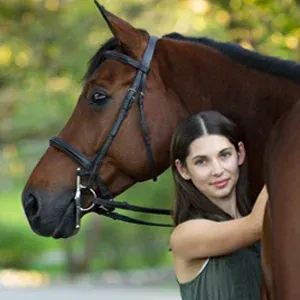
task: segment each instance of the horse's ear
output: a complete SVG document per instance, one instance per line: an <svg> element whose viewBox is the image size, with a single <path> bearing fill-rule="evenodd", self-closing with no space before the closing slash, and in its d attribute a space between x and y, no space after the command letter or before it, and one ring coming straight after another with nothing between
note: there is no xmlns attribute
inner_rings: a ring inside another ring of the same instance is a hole
<svg viewBox="0 0 300 300"><path fill-rule="evenodd" d="M138 30L122 19L116 16L108 11L101 5L95 0L94 1L95 3L109 27L112 33L117 39L119 43L126 52L136 57L136 58L140 58L144 49L147 44L148 38L144 35Z"/></svg>

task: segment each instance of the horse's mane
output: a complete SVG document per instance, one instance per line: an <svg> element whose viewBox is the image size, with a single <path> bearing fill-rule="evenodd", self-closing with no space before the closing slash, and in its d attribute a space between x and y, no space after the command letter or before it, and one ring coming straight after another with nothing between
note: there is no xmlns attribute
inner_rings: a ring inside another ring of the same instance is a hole
<svg viewBox="0 0 300 300"><path fill-rule="evenodd" d="M172 39L203 44L210 47L218 50L237 62L248 67L276 76L284 77L293 81L300 84L300 64L293 61L281 59L266 55L261 54L257 52L251 51L243 48L239 45L227 42L219 42L209 38L203 37L198 38L196 37L186 37L180 34L176 33L171 33L164 36Z"/></svg>
<svg viewBox="0 0 300 300"><path fill-rule="evenodd" d="M169 38L177 40L195 43L200 43L218 50L237 62L250 68L276 76L283 77L300 84L300 64L293 61L281 59L245 49L236 44L227 42L219 42L209 38L203 37L190 37L184 36L178 33L171 33L163 36ZM89 62L89 66L84 78L87 79L94 73L104 59L104 53L108 50L115 50L117 46L117 40L114 36L106 42L96 53ZM140 30L144 33L146 31Z"/></svg>

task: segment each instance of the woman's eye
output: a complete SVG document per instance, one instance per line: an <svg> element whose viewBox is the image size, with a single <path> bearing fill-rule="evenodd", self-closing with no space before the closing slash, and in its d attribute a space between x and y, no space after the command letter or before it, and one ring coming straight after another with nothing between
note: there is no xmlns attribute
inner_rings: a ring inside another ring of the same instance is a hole
<svg viewBox="0 0 300 300"><path fill-rule="evenodd" d="M231 156L231 153L227 152L223 152L222 154L221 152L221 157L223 158L227 158Z"/></svg>
<svg viewBox="0 0 300 300"><path fill-rule="evenodd" d="M90 99L90 103L93 105L102 106L100 105L106 104L106 103L109 98L109 96L103 93L99 92L95 92L91 95Z"/></svg>
<svg viewBox="0 0 300 300"><path fill-rule="evenodd" d="M206 161L205 159L200 159L196 161L196 164L199 165L203 165L207 162Z"/></svg>

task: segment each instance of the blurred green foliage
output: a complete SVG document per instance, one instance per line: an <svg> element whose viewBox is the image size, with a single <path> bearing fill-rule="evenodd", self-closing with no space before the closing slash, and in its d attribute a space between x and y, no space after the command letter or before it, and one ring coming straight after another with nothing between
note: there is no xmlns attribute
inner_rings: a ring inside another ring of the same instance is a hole
<svg viewBox="0 0 300 300"><path fill-rule="evenodd" d="M7 268L19 268L28 269L34 258L38 256L47 249L46 245L38 242L34 236L28 231L22 230L23 228L11 222L7 223L4 219L0 224L1 228L1 232L0 236L1 240L0 245L0 266Z"/></svg>
<svg viewBox="0 0 300 300"><path fill-rule="evenodd" d="M91 0L3 0L0 4L1 22L0 53L0 194L0 203L2 208L0 212L0 266L28 267L43 268L43 261L32 257L57 248L64 253L67 245L63 242L41 238L34 235L25 220L20 203L20 194L26 178L48 145L47 139L57 133L66 121L73 109L81 89L81 79L85 73L88 61L97 50L111 35L101 16ZM271 55L293 60L300 61L300 1L290 0L218 0L214 1L200 0L134 0L114 1L104 0L100 2L109 10L139 28L143 28L158 36L175 31L188 35L213 37L218 40L235 42L247 48ZM101 226L99 241L95 247L95 254L91 256L90 268L95 271L110 268L128 268L169 264L168 237L170 230L126 225L107 220L102 220L94 226ZM137 185L121 196L122 200L126 200L132 203L161 207L171 207L172 187L170 176L167 172L160 179L158 185L148 182ZM86 235L94 223L92 216L87 216L82 232L70 241L76 258L87 251L84 247Z"/></svg>

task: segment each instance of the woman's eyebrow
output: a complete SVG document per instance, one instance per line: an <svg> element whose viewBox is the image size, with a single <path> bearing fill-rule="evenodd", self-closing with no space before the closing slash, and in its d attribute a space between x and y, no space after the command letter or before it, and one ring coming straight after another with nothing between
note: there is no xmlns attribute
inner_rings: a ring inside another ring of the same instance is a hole
<svg viewBox="0 0 300 300"><path fill-rule="evenodd" d="M196 155L191 159L193 160L201 158L204 159L202 158L207 158L207 156L205 155Z"/></svg>
<svg viewBox="0 0 300 300"><path fill-rule="evenodd" d="M220 151L220 153L228 150L233 150L233 147L231 146L226 148L225 148Z"/></svg>

